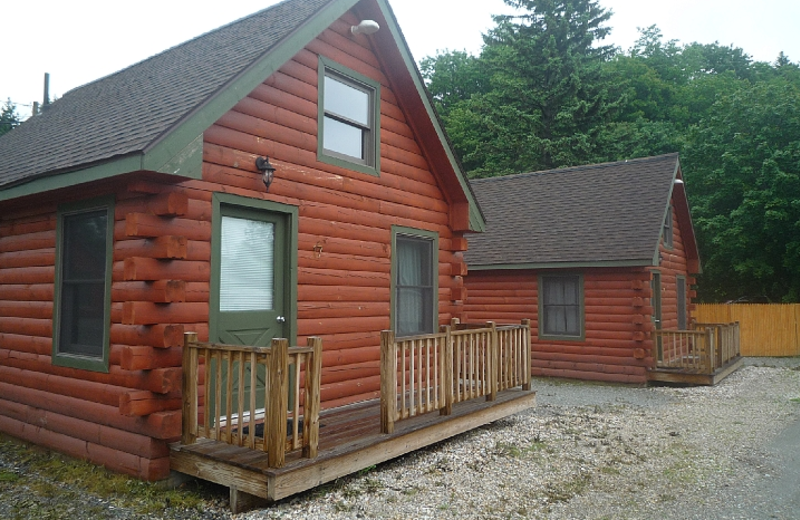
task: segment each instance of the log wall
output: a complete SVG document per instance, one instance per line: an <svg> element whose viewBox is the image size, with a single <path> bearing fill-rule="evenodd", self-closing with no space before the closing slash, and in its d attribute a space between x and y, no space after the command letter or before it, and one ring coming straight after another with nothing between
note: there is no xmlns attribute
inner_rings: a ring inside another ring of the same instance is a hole
<svg viewBox="0 0 800 520"><path fill-rule="evenodd" d="M165 478L169 469L167 442L180 437L180 353L183 331L196 331L200 341L208 341L212 195L221 192L289 204L299 207L298 298L298 342L312 335L323 337L322 402L327 407L379 396L380 330L390 328L391 227L395 224L439 233L439 319L442 324L461 317L465 239L451 228L451 207L409 121L410 116L398 100L389 76L364 36L353 36L348 29L359 20L349 12L204 132L202 179L165 185L144 177L65 190L32 200L21 209L0 211L0 431L147 479ZM116 195L109 373L52 366L51 359L56 213L58 204L112 193ZM381 172L379 177L317 162L317 70L319 54L381 83ZM266 193L254 159L266 154L277 169L270 193Z"/></svg>
<svg viewBox="0 0 800 520"><path fill-rule="evenodd" d="M636 384L646 384L648 367L654 367L652 332L651 281L653 268L593 268L569 270L584 275L585 339L581 341L558 341L539 339L538 324L538 276L542 271L530 270L471 270L465 281L467 297L464 307L464 315L467 322L495 320L499 323L515 323L522 319L531 319L532 341L532 375L543 377L559 377ZM674 224L673 248L659 247L663 258L659 269L662 277L662 316L665 328L677 328L677 299L676 276L685 276L689 285L695 280L687 275L685 252L676 220ZM687 300L695 296L687 286ZM687 311L691 312L692 306L687 304Z"/></svg>

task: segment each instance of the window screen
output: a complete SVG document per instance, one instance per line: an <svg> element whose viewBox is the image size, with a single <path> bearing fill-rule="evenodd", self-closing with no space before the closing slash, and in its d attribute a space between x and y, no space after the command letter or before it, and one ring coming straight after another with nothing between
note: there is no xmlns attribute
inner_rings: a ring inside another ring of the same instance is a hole
<svg viewBox="0 0 800 520"><path fill-rule="evenodd" d="M433 333L435 325L435 314L436 297L434 290L433 240L408 236L398 235L396 239L395 322L396 320L396 335L411 335Z"/></svg>
<svg viewBox="0 0 800 520"><path fill-rule="evenodd" d="M59 296L57 303L57 353L85 357L103 359L106 345L105 331L108 318L106 314L107 298L108 210L103 208L89 211L77 212L61 215L61 226Z"/></svg>
<svg viewBox="0 0 800 520"><path fill-rule="evenodd" d="M578 337L582 335L582 293L580 285L581 279L579 275L549 275L540 277L541 288L539 288L542 313L540 328L540 334L548 336L557 336Z"/></svg>

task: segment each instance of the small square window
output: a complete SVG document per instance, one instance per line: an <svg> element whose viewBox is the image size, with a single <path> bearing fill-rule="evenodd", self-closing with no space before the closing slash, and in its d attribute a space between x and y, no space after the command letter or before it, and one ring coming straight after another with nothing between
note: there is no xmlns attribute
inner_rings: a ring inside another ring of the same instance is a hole
<svg viewBox="0 0 800 520"><path fill-rule="evenodd" d="M379 84L353 71L348 70L328 60L320 58L319 134L318 157L321 161L366 173L377 174L379 170Z"/></svg>
<svg viewBox="0 0 800 520"><path fill-rule="evenodd" d="M546 337L570 339L580 339L583 335L583 301L582 276L577 275L542 275L539 279L539 299L540 309L539 332L540 337Z"/></svg>

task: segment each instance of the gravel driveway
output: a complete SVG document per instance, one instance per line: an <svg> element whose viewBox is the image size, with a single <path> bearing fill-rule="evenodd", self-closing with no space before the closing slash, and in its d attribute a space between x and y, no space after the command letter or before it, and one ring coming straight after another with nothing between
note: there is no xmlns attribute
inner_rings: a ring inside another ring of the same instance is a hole
<svg viewBox="0 0 800 520"><path fill-rule="evenodd" d="M235 516L239 520L284 519L447 519L800 519L800 358L750 358L746 366L715 387L656 387L642 388L535 379L538 401L537 408L263 509ZM200 512L166 510L161 514L141 515L114 504L98 514L97 501L81 493L79 484L62 484L64 503L53 509L72 512L62 518L81 518L81 503L95 503L93 518L231 518L216 491ZM0 518L3 511L21 511L18 505L36 493L35 487L18 488L0 483ZM0 449L0 469L21 466Z"/></svg>

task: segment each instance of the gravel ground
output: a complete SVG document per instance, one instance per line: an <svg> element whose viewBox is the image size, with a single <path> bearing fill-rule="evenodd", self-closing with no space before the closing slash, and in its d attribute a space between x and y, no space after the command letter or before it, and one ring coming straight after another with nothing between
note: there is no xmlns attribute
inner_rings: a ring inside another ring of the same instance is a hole
<svg viewBox="0 0 800 520"><path fill-rule="evenodd" d="M422 519L431 518L486 519L800 519L800 358L751 358L743 368L715 387L657 387L641 388L536 379L537 409L511 417L266 508L232 517L223 508L222 492L213 489L205 510L192 515L169 510L151 518L322 519ZM18 503L31 497L0 480L0 518L12 518L7 511L22 511ZM145 518L110 503L98 518ZM98 503L66 486L64 496ZM0 471L16 463L0 450Z"/></svg>

